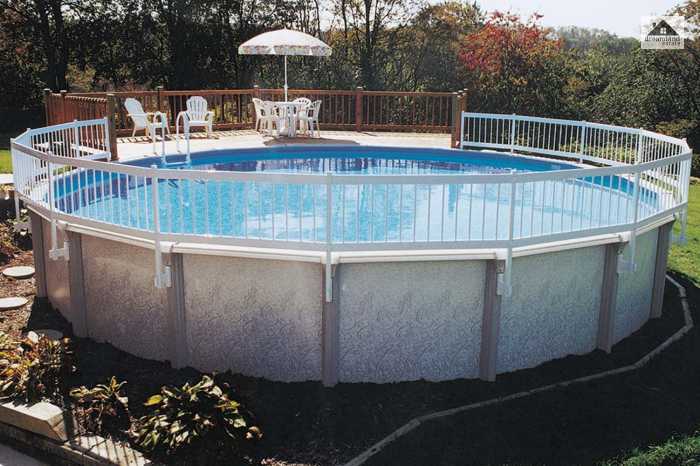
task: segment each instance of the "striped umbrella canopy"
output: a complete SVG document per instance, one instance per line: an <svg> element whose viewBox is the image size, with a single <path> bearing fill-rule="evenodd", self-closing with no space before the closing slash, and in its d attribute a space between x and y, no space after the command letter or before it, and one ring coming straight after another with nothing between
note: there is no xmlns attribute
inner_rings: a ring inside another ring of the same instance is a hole
<svg viewBox="0 0 700 466"><path fill-rule="evenodd" d="M284 83L285 97L286 102L288 89L287 78L287 56L330 56L332 51L331 47L315 37L302 32L286 29L282 29L264 33L256 36L240 45L237 52L242 55L280 55L284 56L285 84Z"/></svg>

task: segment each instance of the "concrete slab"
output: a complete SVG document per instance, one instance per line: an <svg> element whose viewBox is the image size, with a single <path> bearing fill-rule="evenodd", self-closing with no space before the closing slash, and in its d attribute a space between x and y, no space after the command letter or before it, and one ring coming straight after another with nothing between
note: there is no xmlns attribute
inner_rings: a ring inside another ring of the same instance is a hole
<svg viewBox="0 0 700 466"><path fill-rule="evenodd" d="M0 444L0 466L42 466L46 464L20 452L8 446Z"/></svg>
<svg viewBox="0 0 700 466"><path fill-rule="evenodd" d="M210 139L206 137L204 133L196 133L190 140L191 153L214 150L244 148L267 147L304 144L313 145L340 145L344 144L355 145L373 145L405 147L429 147L450 148L450 134L420 133L362 132L344 131L322 131L320 138L301 137L293 138L274 138L262 135L252 130L215 131ZM151 140L141 137L127 137L118 139L119 161L128 161L153 156L153 146ZM176 154L178 142L181 153L185 153L185 142L181 137L177 138L173 135L167 139L165 146L167 154ZM161 141L156 142L156 151L160 155L161 147Z"/></svg>
<svg viewBox="0 0 700 466"><path fill-rule="evenodd" d="M17 266L13 267L8 267L1 272L7 277L15 279L25 279L30 278L34 275L35 271L34 267L28 266Z"/></svg>
<svg viewBox="0 0 700 466"><path fill-rule="evenodd" d="M65 442L67 438L63 412L60 408L50 403L44 402L40 402L29 405L20 403L4 403L0 404L0 422L7 424L35 433L56 441Z"/></svg>
<svg viewBox="0 0 700 466"><path fill-rule="evenodd" d="M10 310L17 309L22 307L28 303L27 299L23 297L10 297L6 298L0 298L0 311L5 311Z"/></svg>

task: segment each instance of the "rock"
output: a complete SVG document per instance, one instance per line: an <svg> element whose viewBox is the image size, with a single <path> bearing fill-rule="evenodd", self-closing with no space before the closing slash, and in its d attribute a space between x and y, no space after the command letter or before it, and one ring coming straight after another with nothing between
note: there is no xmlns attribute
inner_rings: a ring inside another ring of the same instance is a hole
<svg viewBox="0 0 700 466"><path fill-rule="evenodd" d="M51 340L57 341L63 338L63 333L57 330L51 329L36 329L29 332L29 334L34 333L39 337L44 336Z"/></svg>

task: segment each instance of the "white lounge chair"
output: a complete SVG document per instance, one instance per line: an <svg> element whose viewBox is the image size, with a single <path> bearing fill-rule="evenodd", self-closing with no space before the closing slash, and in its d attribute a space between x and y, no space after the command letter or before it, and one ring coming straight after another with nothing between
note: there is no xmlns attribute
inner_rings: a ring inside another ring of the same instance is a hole
<svg viewBox="0 0 700 466"><path fill-rule="evenodd" d="M213 127L213 123L214 111L208 111L208 105L206 99L200 96L193 96L188 99L186 103L187 110L179 112L176 121L176 135L179 135L179 123L182 118L184 132L187 138L189 137L190 129L194 127L206 127L207 137L210 137Z"/></svg>
<svg viewBox="0 0 700 466"><path fill-rule="evenodd" d="M305 112L300 112L297 116L298 120L300 124L300 129L303 123L306 127L306 132L309 133L313 137L315 129L319 138L320 136L319 115L322 102L321 100L317 100L311 104L307 107Z"/></svg>
<svg viewBox="0 0 700 466"><path fill-rule="evenodd" d="M165 134L170 133L166 114L161 112L145 112L140 102L134 98L127 98L124 102L124 106L128 113L134 124L134 128L132 132L132 138L137 131L144 130L147 137L151 136L154 147L153 150L155 154L156 132L160 129L163 142L165 141Z"/></svg>

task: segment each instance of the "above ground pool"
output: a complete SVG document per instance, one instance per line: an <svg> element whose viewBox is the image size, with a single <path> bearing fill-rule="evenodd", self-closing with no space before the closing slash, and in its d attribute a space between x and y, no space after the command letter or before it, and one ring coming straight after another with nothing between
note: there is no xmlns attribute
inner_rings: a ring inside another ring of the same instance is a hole
<svg viewBox="0 0 700 466"><path fill-rule="evenodd" d="M490 152L357 146L315 147L306 146L205 152L195 154L188 163L183 155L142 159L129 165L192 172L199 171L231 173L230 179L200 181L196 176L183 179L165 171L158 184L160 227L162 233L204 235L289 241L326 242L327 192L324 175L331 173L332 241L336 243L370 242L504 240L508 238L510 186L493 176L572 170L580 167L570 163ZM513 238L543 235L568 230L628 223L633 219L632 183L622 177L584 177L554 182L543 181L521 184L513 195L517 210L513 225ZM153 184L151 178L86 171L77 176L63 178L56 181L59 208L68 213L136 228L152 229ZM656 197L651 191L642 190L641 213L656 206ZM253 181L237 181L236 174L261 174ZM400 176L415 176L406 182Z"/></svg>
<svg viewBox="0 0 700 466"><path fill-rule="evenodd" d="M93 137L110 133L106 119L77 122L26 131L11 143L18 213L23 202L30 212L38 297L46 297L72 325L75 335L111 343L129 353L203 371L227 371L284 382L321 381L324 385L474 378L494 380L496 375L538 365L557 358L610 348L662 313L667 255L676 219L683 236L692 153L685 141L643 130L578 121L464 112L454 133L462 149L444 149L318 144L264 146L268 139L222 135L219 139L192 142L190 158L176 151L176 141L162 141L163 156L109 164L111 142ZM122 147L145 157L158 145L131 141ZM405 136L403 144L424 144L424 136ZM248 141L257 148L236 149Z"/></svg>

